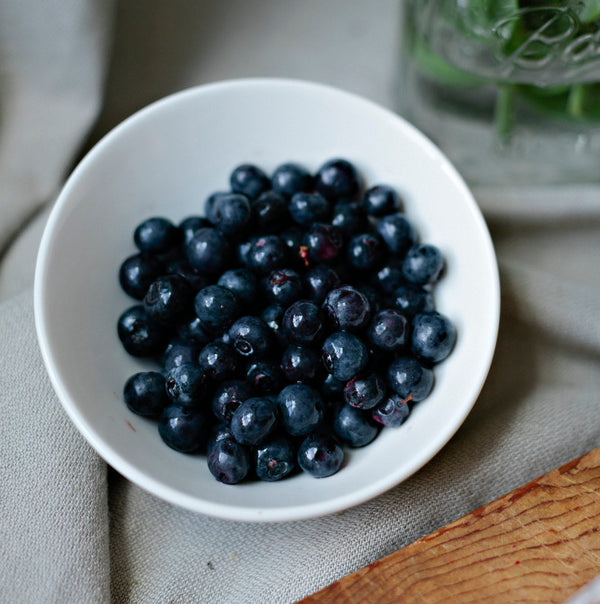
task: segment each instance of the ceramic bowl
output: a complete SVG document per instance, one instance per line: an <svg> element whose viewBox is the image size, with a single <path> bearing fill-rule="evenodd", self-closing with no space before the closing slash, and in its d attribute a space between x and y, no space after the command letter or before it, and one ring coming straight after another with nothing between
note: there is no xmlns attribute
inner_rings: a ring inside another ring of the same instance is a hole
<svg viewBox="0 0 600 604"><path fill-rule="evenodd" d="M35 316L41 351L55 390L71 420L96 451L122 475L154 495L182 507L216 517L244 521L290 521L334 513L369 500L406 479L436 455L458 429L473 406L486 377L495 346L499 317L499 282L495 254L485 222L469 190L449 161L426 137L397 115L363 98L330 87L307 82L273 79L246 79L204 85L169 96L136 113L105 136L76 167L60 193L47 224L39 252L35 282ZM435 368L435 386L430 396L416 406L408 420L398 429L386 428L372 445L348 451L343 468L336 475L320 480L304 474L275 483L250 482L232 486L219 483L211 476L203 456L180 454L163 445L153 421L132 414L122 399L122 386L131 374L152 367L151 363L127 355L116 336L116 320L124 309L135 303L120 290L117 278L120 262L135 251L131 233L141 220L157 214L177 222L189 215L202 213L204 201L211 192L227 188L230 171L239 163L252 162L269 172L285 161L297 161L313 171L331 157L345 157L357 166L367 184L386 183L396 187L404 199L406 213L424 240L439 247L447 260L447 272L435 290L436 308L454 321L458 336L452 355Z"/></svg>

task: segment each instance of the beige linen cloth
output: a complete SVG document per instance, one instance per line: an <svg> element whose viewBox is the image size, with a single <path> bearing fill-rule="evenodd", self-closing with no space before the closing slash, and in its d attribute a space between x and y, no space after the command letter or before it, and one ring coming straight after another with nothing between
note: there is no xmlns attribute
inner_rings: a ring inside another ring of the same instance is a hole
<svg viewBox="0 0 600 604"><path fill-rule="evenodd" d="M32 279L36 250L50 204L81 151L128 114L158 97L193 84L239 76L289 76L328 82L393 107L397 79L399 2L393 0L345 2L341 0L292 2L230 0L226 2L156 1L0 0L0 413L0 595L5 602L292 602L399 548L554 467L600 445L600 183L521 191L475 191L491 229L501 266L503 305L498 345L490 376L469 418L441 453L409 480L371 502L337 515L303 522L263 525L220 521L178 509L142 491L108 468L71 425L50 385L37 347L32 308Z"/></svg>

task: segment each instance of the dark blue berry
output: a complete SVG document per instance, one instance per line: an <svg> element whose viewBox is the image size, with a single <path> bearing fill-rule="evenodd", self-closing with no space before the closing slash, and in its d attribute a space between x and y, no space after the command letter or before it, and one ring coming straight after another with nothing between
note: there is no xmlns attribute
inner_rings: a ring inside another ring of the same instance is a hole
<svg viewBox="0 0 600 604"><path fill-rule="evenodd" d="M373 345L382 350L392 352L401 350L406 346L408 337L408 329L409 325L407 319L399 311L392 309L384 309L376 314L371 322L369 329L369 339Z"/></svg>
<svg viewBox="0 0 600 604"><path fill-rule="evenodd" d="M300 298L303 292L303 284L300 275L294 270L287 268L283 268L272 272L266 280L265 286L267 299L272 303L276 303L284 306L288 306Z"/></svg>
<svg viewBox="0 0 600 604"><path fill-rule="evenodd" d="M192 453L205 447L209 432L209 421L203 410L177 405L170 405L164 409L159 419L158 430L160 436L165 443L174 450L184 453Z"/></svg>
<svg viewBox="0 0 600 604"><path fill-rule="evenodd" d="M323 402L318 392L311 387L305 384L293 384L284 388L277 397L277 401L279 406L282 424L287 433L293 436L303 436L313 431L319 424L323 418Z"/></svg>
<svg viewBox="0 0 600 604"><path fill-rule="evenodd" d="M265 359L261 360L253 361L248 365L246 372L246 380L257 394L264 395L271 395L280 391L285 381L285 379L279 364L275 361L270 359Z"/></svg>
<svg viewBox="0 0 600 604"><path fill-rule="evenodd" d="M302 345L317 343L320 339L323 332L323 325L322 316L320 308L311 301L304 300L300 300L295 302L285 311L282 323L283 333L291 343Z"/></svg>
<svg viewBox="0 0 600 604"><path fill-rule="evenodd" d="M283 267L285 263L287 254L287 249L283 240L278 235L265 235L251 239L250 244L245 261L249 268L263 275L268 275L273 271Z"/></svg>
<svg viewBox="0 0 600 604"><path fill-rule="evenodd" d="M152 256L143 254L137 254L127 258L121 265L119 272L119 281L122 288L127 294L139 300L143 299L151 283L159 277L163 268L162 263L156 258Z"/></svg>
<svg viewBox="0 0 600 604"><path fill-rule="evenodd" d="M281 368L286 378L290 382L302 382L310 384L316 383L321 378L321 368L318 354L311 348L292 344L285 349L282 356L281 363Z"/></svg>
<svg viewBox="0 0 600 604"><path fill-rule="evenodd" d="M346 383L344 380L339 380L331 374L327 374L326 378L322 383L320 387L320 391L325 399L330 400L334 398L339 398L343 393L344 388Z"/></svg>
<svg viewBox="0 0 600 604"><path fill-rule="evenodd" d="M303 238L302 242L306 256L310 262L314 264L323 263L334 263L340 255L343 249L344 240L341 230L331 224L317 223L312 225Z"/></svg>
<svg viewBox="0 0 600 604"><path fill-rule="evenodd" d="M263 233L279 233L290 223L291 219L288 209L288 204L285 198L275 191L265 191L252 203L251 207L255 231Z"/></svg>
<svg viewBox="0 0 600 604"><path fill-rule="evenodd" d="M243 402L253 396L253 389L248 383L242 380L236 379L223 382L217 386L214 392L212 400L212 411L216 418L222 421L230 422L234 412Z"/></svg>
<svg viewBox="0 0 600 604"><path fill-rule="evenodd" d="M300 444L297 456L298 465L304 471L316 478L321 478L330 476L336 473L340 468L344 459L344 454L343 449L339 442L334 436L319 433L307 436L305 440Z"/></svg>
<svg viewBox="0 0 600 604"><path fill-rule="evenodd" d="M433 311L434 312L421 313L416 315L413 320L411 345L413 354L420 360L427 363L437 363L445 359L450 353L455 343L456 337L456 329L450 320L439 312Z"/></svg>
<svg viewBox="0 0 600 604"><path fill-rule="evenodd" d="M271 399L264 397L252 397L243 402L234 412L231 421L231 431L236 441L241 444L248 445L256 445L265 440L274 430L277 424L277 410L276 403Z"/></svg>
<svg viewBox="0 0 600 604"><path fill-rule="evenodd" d="M370 304L366 296L359 290L351 286L343 286L338 288L331 290L326 297L323 307L333 325L340 330L359 330L368 323L371 315Z"/></svg>
<svg viewBox="0 0 600 604"><path fill-rule="evenodd" d="M413 246L408 250L404 259L402 267L403 275L406 280L414 284L422 285L435 282L440 278L444 265L444 259L439 249L435 246L428 244L418 244Z"/></svg>
<svg viewBox="0 0 600 604"><path fill-rule="evenodd" d="M371 271L378 269L385 256L384 246L380 237L374 233L361 233L352 237L348 244L347 251L347 259L350 266L360 271Z"/></svg>
<svg viewBox="0 0 600 604"><path fill-rule="evenodd" d="M278 304L273 304L264 308L261 314L261 317L271 330L278 344L283 345L287 345L287 341L283 333L282 324L283 316L285 311L284 307Z"/></svg>
<svg viewBox="0 0 600 604"><path fill-rule="evenodd" d="M317 173L315 184L317 189L322 195L331 200L340 199L349 200L356 196L359 191L361 186L359 174L354 166L348 161L344 159L332 159L323 164Z"/></svg>
<svg viewBox="0 0 600 604"><path fill-rule="evenodd" d="M306 273L305 280L308 297L316 304L321 305L330 291L340 286L341 280L336 270L329 266L325 265L318 265Z"/></svg>
<svg viewBox="0 0 600 604"><path fill-rule="evenodd" d="M216 221L215 213L216 207L218 201L221 197L226 196L230 194L229 192L223 192L221 191L212 193L207 199L205 205L205 211L207 220L209 221L211 225L214 225Z"/></svg>
<svg viewBox="0 0 600 604"><path fill-rule="evenodd" d="M179 338L191 344L202 346L208 343L211 339L210 335L202 328L202 322L196 315L183 321L177 326L177 334Z"/></svg>
<svg viewBox="0 0 600 604"><path fill-rule="evenodd" d="M240 306L237 298L232 291L224 287L217 285L212 285L206 287L199 291L194 300L194 308L204 330L214 334L221 333L228 329L235 320L240 315Z"/></svg>
<svg viewBox="0 0 600 604"><path fill-rule="evenodd" d="M151 357L161 353L164 349L166 344L164 331L162 327L154 321L149 318L142 305L136 305L124 311L118 319L117 328L119 338L123 346L128 353L137 357Z"/></svg>
<svg viewBox="0 0 600 604"><path fill-rule="evenodd" d="M238 374L239 361L239 357L230 345L218 340L216 340L206 345L200 352L198 359L198 364L206 376L211 378L216 381L222 381L236 378Z"/></svg>
<svg viewBox="0 0 600 604"><path fill-rule="evenodd" d="M432 370L421 365L415 358L403 356L396 359L391 363L388 369L388 383L391 389L405 399L410 397L415 402L421 401L428 396L432 388L434 379Z"/></svg>
<svg viewBox="0 0 600 604"><path fill-rule="evenodd" d="M135 244L141 252L147 253L162 254L167 252L181 241L181 231L168 219L161 217L153 217L147 219L138 225L134 232L134 240Z"/></svg>
<svg viewBox="0 0 600 604"><path fill-rule="evenodd" d="M367 216L362 205L357 202L339 202L334 205L330 223L340 229L344 236L348 237L365 230L368 225Z"/></svg>
<svg viewBox="0 0 600 604"><path fill-rule="evenodd" d="M295 470L297 453L296 449L289 438L286 438L283 434L270 439L257 447L255 454L255 471L256 477L260 480L271 482L283 479L289 475Z"/></svg>
<svg viewBox="0 0 600 604"><path fill-rule="evenodd" d="M359 409L348 405L343 405L338 410L335 416L333 427L335 435L344 443L352 447L362 447L372 442L377 436L379 431L378 427L373 421L371 417Z"/></svg>
<svg viewBox="0 0 600 604"><path fill-rule="evenodd" d="M183 278L193 290L196 292L210 283L210 281L207 275L193 268L189 263L185 257L181 257L171 260L166 264L164 274L175 274Z"/></svg>
<svg viewBox="0 0 600 604"><path fill-rule="evenodd" d="M384 294L388 296L392 295L397 288L403 285L404 279L402 275L401 262L397 261L392 261L378 269L372 281L373 285L379 289Z"/></svg>
<svg viewBox="0 0 600 604"><path fill-rule="evenodd" d="M344 399L350 405L359 409L371 409L380 403L383 399L385 395L385 385L376 372L371 371L364 374L359 374L348 381L344 388Z"/></svg>
<svg viewBox="0 0 600 604"><path fill-rule="evenodd" d="M182 365L193 364L197 362L198 353L200 348L197 344L187 341L175 339L168 344L162 357L162 365L165 372L168 372L174 368Z"/></svg>
<svg viewBox="0 0 600 604"><path fill-rule="evenodd" d="M396 393L392 393L381 402L376 408L372 410L372 418L381 424L388 427L396 427L402 424L407 418L410 412L410 407L406 399Z"/></svg>
<svg viewBox="0 0 600 604"><path fill-rule="evenodd" d="M179 228L181 231L184 244L189 243L197 231L202 228L211 227L211 222L207 218L200 216L193 215L186 218L179 224Z"/></svg>
<svg viewBox="0 0 600 604"><path fill-rule="evenodd" d="M300 165L293 163L284 163L276 168L272 176L271 181L273 190L282 195L289 198L296 193L303 192L307 192L312 190L314 186L314 180L310 173Z"/></svg>
<svg viewBox="0 0 600 604"><path fill-rule="evenodd" d="M363 205L367 213L372 216L379 217L391 214L397 210L400 204L400 199L398 194L395 189L387 185L376 185L366 191L363 198Z"/></svg>
<svg viewBox="0 0 600 604"><path fill-rule="evenodd" d="M417 232L413 226L402 213L395 213L383 217L377 222L376 229L390 251L398 258L403 257L411 246L414 245L417 239Z"/></svg>
<svg viewBox="0 0 600 604"><path fill-rule="evenodd" d="M230 179L230 185L233 192L242 194L251 199L256 199L262 193L270 189L271 187L270 181L266 175L261 169L254 165L248 164L244 164L235 168L231 174Z"/></svg>
<svg viewBox="0 0 600 604"><path fill-rule="evenodd" d="M163 375L157 372L149 371L151 372L140 372L133 375L126 382L124 388L124 399L127 406L130 410L139 415L147 417L156 418L160 415L165 407L170 403L165 391L165 381Z"/></svg>
<svg viewBox="0 0 600 604"><path fill-rule="evenodd" d="M249 224L252 216L250 201L245 195L233 193L221 196L216 200L213 210L214 224L219 232L228 237L236 237L243 233Z"/></svg>
<svg viewBox="0 0 600 604"><path fill-rule="evenodd" d="M232 439L223 438L219 440L215 441L208 452L207 461L209 470L216 480L225 484L236 484L245 479L250 469L249 454L245 447L241 445Z"/></svg>
<svg viewBox="0 0 600 604"><path fill-rule="evenodd" d="M193 291L187 281L183 277L173 274L160 277L150 285L144 299L144 307L149 318L160 323L170 323L181 317L189 311L192 307Z"/></svg>
<svg viewBox="0 0 600 604"><path fill-rule="evenodd" d="M206 396L205 375L201 368L196 364L181 364L183 365L173 367L166 376L166 392L170 400L174 403L183 406L198 406L203 403Z"/></svg>
<svg viewBox="0 0 600 604"><path fill-rule="evenodd" d="M247 308L255 306L258 300L259 292L259 287L258 280L254 274L249 269L239 268L226 271L218 278L217 285L230 289L235 295L242 307Z"/></svg>
<svg viewBox="0 0 600 604"><path fill-rule="evenodd" d="M419 286L411 284L401 285L395 290L391 301L395 307L405 316L409 318L413 317L416 313L432 311L434 308L433 296L431 292L426 290Z"/></svg>
<svg viewBox="0 0 600 604"><path fill-rule="evenodd" d="M229 262L231 250L226 238L221 235L215 228L200 228L185 246L185 251L187 259L191 267L207 274L215 274L224 270Z"/></svg>
<svg viewBox="0 0 600 604"><path fill-rule="evenodd" d="M369 358L367 348L361 340L356 336L347 332L335 332L328 337L323 344L322 349L322 361L327 371L333 375L336 379L347 381L362 371L366 366Z"/></svg>
<svg viewBox="0 0 600 604"><path fill-rule="evenodd" d="M237 353L245 357L262 357L270 350L272 342L271 335L271 330L261 318L254 316L244 316L235 321L229 330L229 336L232 344Z"/></svg>
<svg viewBox="0 0 600 604"><path fill-rule="evenodd" d="M319 193L296 193L291 197L288 207L289 212L293 220L298 224L302 226L308 226L316 222L323 222L327 220L330 213L330 206L328 201Z"/></svg>

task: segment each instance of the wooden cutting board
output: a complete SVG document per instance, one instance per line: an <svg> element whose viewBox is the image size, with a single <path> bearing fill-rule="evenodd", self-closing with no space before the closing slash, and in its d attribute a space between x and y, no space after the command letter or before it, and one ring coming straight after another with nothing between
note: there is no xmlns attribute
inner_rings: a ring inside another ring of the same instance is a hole
<svg viewBox="0 0 600 604"><path fill-rule="evenodd" d="M600 447L482 507L392 554L344 578L302 601L306 603L384 603L391 602L414 603L513 602L562 602L600 572Z"/></svg>

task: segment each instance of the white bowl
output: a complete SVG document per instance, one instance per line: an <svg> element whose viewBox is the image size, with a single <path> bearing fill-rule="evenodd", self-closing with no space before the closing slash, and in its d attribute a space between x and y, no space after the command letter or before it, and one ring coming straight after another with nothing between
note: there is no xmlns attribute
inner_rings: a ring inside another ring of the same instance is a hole
<svg viewBox="0 0 600 604"><path fill-rule="evenodd" d="M165 98L136 113L103 138L78 165L63 188L50 217L40 246L35 279L35 316L41 351L55 390L72 421L98 453L120 473L144 489L176 505L216 517L246 521L282 521L304 519L331 513L362 503L396 485L427 463L456 432L475 402L487 374L495 346L499 317L499 282L495 255L487 228L473 197L451 164L427 138L396 115L360 97L318 84L276 79L248 79L204 85ZM253 482L232 486L220 484L209 474L204 457L182 455L163 445L154 422L130 413L122 401L122 387L128 376L150 365L125 353L116 335L116 318L134 302L119 289L117 275L121 261L133 252L132 231L141 220L152 215L164 215L177 222L189 214L202 213L207 194L227 187L229 173L237 164L250 161L269 171L284 161L298 161L313 171L326 160L339 155L353 161L369 184L386 183L396 186L405 199L405 210L424 240L439 246L445 255L448 270L435 292L436 307L454 321L458 335L453 354L436 368L433 394L417 405L406 423L398 429L385 429L372 445L348 452L348 461L335 476L318 480L304 474L276 483Z"/></svg>

